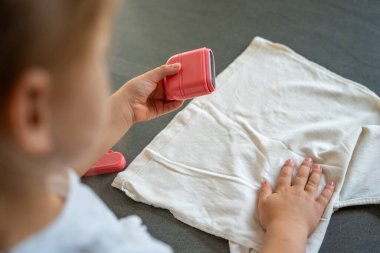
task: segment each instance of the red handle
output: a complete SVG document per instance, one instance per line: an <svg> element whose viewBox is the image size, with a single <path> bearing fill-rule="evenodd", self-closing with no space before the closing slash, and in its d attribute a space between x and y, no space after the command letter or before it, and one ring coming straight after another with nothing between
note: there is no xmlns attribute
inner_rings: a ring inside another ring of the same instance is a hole
<svg viewBox="0 0 380 253"><path fill-rule="evenodd" d="M105 154L91 166L91 168L83 175L86 176L90 176L103 174L116 172L120 171L124 169L126 165L126 160L123 155L121 153L110 150Z"/></svg>

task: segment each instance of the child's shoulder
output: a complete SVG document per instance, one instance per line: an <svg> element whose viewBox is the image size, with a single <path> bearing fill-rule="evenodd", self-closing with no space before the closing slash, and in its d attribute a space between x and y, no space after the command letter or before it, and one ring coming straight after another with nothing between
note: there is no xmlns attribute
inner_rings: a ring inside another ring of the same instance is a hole
<svg viewBox="0 0 380 253"><path fill-rule="evenodd" d="M89 187L81 183L74 171L68 170L69 186L65 205L59 216L48 226L14 247L10 252L81 252L85 251L92 252L136 252L136 250L140 252L171 252L171 248L161 242L156 240L149 235L139 217L133 216L119 220L116 217L112 212Z"/></svg>

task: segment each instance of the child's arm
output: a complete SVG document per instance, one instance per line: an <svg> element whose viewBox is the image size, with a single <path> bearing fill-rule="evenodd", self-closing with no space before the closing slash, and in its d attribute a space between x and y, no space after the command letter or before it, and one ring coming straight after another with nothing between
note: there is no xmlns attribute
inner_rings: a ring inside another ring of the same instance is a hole
<svg viewBox="0 0 380 253"><path fill-rule="evenodd" d="M261 186L258 205L259 215L261 224L266 231L265 241L262 253L288 252L295 253L305 252L307 240L308 236L315 230L325 209L333 194L334 190L334 186L333 182L329 182L324 188L320 195L316 197L316 192L319 185L322 172L321 166L316 164L312 165L313 161L309 158L304 160L300 167L297 175L292 183L293 166L294 167L293 161L288 160L282 169L278 179L276 188L273 192L269 183L264 180Z"/></svg>
<svg viewBox="0 0 380 253"><path fill-rule="evenodd" d="M89 169L91 165L114 145L115 145L134 123L149 120L179 108L183 103L183 101L170 101L166 100L163 82L163 77L175 74L180 70L180 65L175 64L171 65L163 65L132 79L125 84L109 98L110 110L109 120L103 135L104 136L94 152L84 157L73 166L76 172L81 176Z"/></svg>

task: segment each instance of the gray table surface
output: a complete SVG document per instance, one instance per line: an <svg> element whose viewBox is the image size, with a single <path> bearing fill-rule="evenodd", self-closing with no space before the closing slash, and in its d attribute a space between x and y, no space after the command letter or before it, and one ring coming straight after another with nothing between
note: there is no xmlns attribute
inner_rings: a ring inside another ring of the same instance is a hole
<svg viewBox="0 0 380 253"><path fill-rule="evenodd" d="M363 84L379 95L380 89L380 1L376 0L239 0L179 0L175 1L163 0L128 0L121 3L115 24L113 46L110 58L110 70L115 90L131 78L164 63L172 54L205 46L212 48L215 55L217 74L226 68L248 45L254 36L258 36L287 45L300 54L342 76ZM83 179L119 217L135 214L141 217L153 236L171 245L175 251L180 253L195 252L229 252L227 241L208 234L177 221L168 211L135 202L118 190L111 187L111 183L116 174L110 174ZM343 208L333 215L320 252L380 252L380 205ZM175 112L154 120L135 125L113 149L124 153L129 162L133 160L146 145L165 127L175 114Z"/></svg>

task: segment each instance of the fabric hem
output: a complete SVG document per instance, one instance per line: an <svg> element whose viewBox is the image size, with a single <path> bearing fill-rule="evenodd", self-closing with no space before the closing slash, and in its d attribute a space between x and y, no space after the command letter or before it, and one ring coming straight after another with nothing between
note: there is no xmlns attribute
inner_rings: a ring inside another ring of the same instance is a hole
<svg viewBox="0 0 380 253"><path fill-rule="evenodd" d="M339 202L334 204L334 208L338 209L351 206L369 205L372 204L380 204L380 196L376 196L376 197L363 198L357 199L359 198L347 200Z"/></svg>

